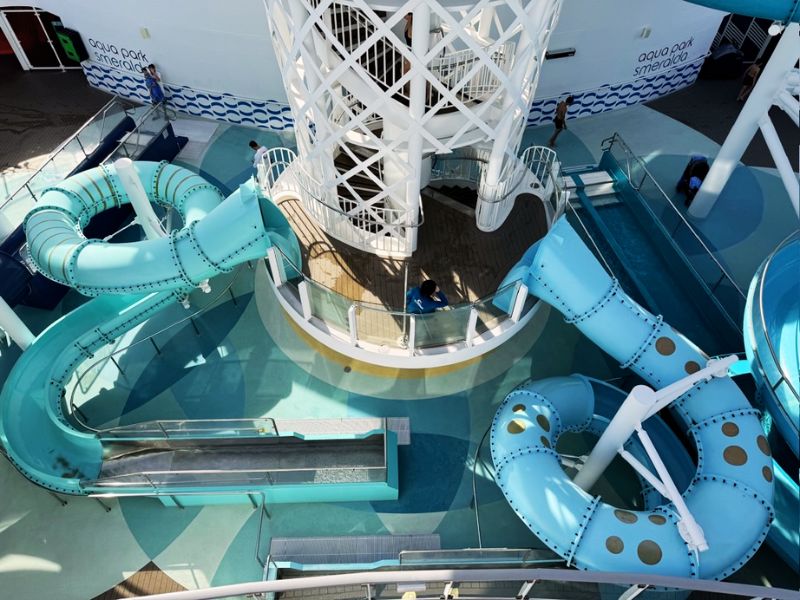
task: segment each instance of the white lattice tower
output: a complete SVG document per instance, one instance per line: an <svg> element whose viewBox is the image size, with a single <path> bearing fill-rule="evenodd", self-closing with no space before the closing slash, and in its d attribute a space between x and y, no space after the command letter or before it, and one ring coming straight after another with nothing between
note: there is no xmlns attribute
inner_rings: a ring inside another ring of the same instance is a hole
<svg viewBox="0 0 800 600"><path fill-rule="evenodd" d="M458 4L444 0L415 0L379 3L380 11L364 0L266 0L272 37L295 122L299 159L294 171L301 184L304 205L328 233L348 243L375 253L410 255L416 247L417 227L421 223L420 192L430 175L430 155L476 145L490 151L478 194L481 202L510 207L503 181L518 164L516 157L549 36L557 20L561 0L502 1L492 0ZM406 14L414 15L410 48L403 39ZM482 225L485 230L498 227L508 210L494 210L496 224Z"/></svg>

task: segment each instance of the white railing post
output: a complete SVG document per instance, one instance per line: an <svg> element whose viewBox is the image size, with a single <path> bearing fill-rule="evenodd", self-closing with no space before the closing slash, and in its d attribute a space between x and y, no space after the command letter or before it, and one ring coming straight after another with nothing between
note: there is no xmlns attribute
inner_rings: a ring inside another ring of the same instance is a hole
<svg viewBox="0 0 800 600"><path fill-rule="evenodd" d="M267 251L267 255L274 282L276 287L280 287L285 281L285 274L282 265L282 261L280 260L274 247L270 247Z"/></svg>
<svg viewBox="0 0 800 600"><path fill-rule="evenodd" d="M416 340L416 321L415 316L411 315L409 317L409 324L408 339L407 343L409 356L414 356Z"/></svg>
<svg viewBox="0 0 800 600"><path fill-rule="evenodd" d="M300 299L303 318L308 322L312 317L312 313L310 297L307 282L304 280L298 284L299 299Z"/></svg>
<svg viewBox="0 0 800 600"><path fill-rule="evenodd" d="M347 315L348 317L348 325L350 340L351 345L357 345L357 327L356 312L357 308L356 304L351 304L348 309Z"/></svg>
<svg viewBox="0 0 800 600"><path fill-rule="evenodd" d="M528 287L524 284L520 282L514 301L514 303L510 317L513 323L517 323L521 317L524 306L528 293Z"/></svg>
<svg viewBox="0 0 800 600"><path fill-rule="evenodd" d="M478 317L478 312L473 305L470 310L467 326L465 338L466 346L470 348L473 344L473 341L476 334L476 329Z"/></svg>

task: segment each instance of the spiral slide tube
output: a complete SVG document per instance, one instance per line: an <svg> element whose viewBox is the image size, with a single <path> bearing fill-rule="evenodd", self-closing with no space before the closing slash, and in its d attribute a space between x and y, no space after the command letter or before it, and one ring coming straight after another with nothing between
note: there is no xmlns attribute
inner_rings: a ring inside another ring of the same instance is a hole
<svg viewBox="0 0 800 600"><path fill-rule="evenodd" d="M535 385L512 392L497 412L492 431L492 453L499 485L515 511L543 542L579 568L722 579L739 569L762 544L773 518L773 478L771 451L755 411L729 377L700 382L671 405L697 447L698 468L682 499L703 530L709 549L703 552L691 551L679 532L677 511L670 502L646 511L618 510L585 492L565 475L554 448L562 431L586 429L594 411L592 396L575 382L570 389L540 389ZM605 271L563 217L539 244L524 281L531 293L551 304L595 343L656 388L662 388L700 369L708 358L679 333L632 301Z"/></svg>
<svg viewBox="0 0 800 600"><path fill-rule="evenodd" d="M90 492L80 482L96 480L102 463L102 444L94 434L76 431L62 412L62 390L77 366L99 348L146 320L204 280L234 268L239 263L264 256L272 243L296 261L300 250L289 225L276 206L260 197L253 182L243 185L225 200L214 187L188 170L164 163L134 163L151 201L174 207L182 215L185 226L162 239L116 244L84 239L79 231L93 215L128 200L112 166L104 166L78 174L48 190L24 221L31 256L44 275L72 286L87 295L100 296L63 317L40 334L15 364L0 394L0 439L14 465L27 477L42 486L58 492L80 495Z"/></svg>

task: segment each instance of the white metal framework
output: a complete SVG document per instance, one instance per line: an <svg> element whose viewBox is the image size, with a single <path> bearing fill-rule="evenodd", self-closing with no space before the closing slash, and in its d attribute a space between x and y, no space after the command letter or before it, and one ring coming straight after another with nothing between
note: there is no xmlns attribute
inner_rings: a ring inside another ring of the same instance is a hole
<svg viewBox="0 0 800 600"><path fill-rule="evenodd" d="M769 116L769 110L774 105L785 111L796 125L800 124L800 103L797 98L800 93L800 70L795 68L800 54L798 39L800 25L791 22L785 29L782 36L712 164L711 168L689 209L691 216L704 219L710 212L756 132L761 131L795 211L800 218L800 183Z"/></svg>
<svg viewBox="0 0 800 600"><path fill-rule="evenodd" d="M419 190L428 183L432 154L446 154L471 145L489 153L483 167L476 216L480 229L493 230L500 226L513 206L515 188L523 179L524 164L516 157L547 43L558 17L561 0L531 1L481 0L456 7L435 0L407 0L388 10L375 8L364 0L266 0L272 39L295 120L299 164L294 171L301 180L303 204L326 232L356 247L380 254L406 256L413 253L422 219Z"/></svg>

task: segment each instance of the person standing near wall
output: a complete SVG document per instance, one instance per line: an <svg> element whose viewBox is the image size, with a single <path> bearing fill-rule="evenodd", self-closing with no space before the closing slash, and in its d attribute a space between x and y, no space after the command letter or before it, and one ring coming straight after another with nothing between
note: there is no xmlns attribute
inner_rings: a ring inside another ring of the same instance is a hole
<svg viewBox="0 0 800 600"><path fill-rule="evenodd" d="M566 99L560 102L557 106L554 118L555 130L553 134L548 142L548 146L551 147L555 146L555 141L562 131L567 129L566 120L567 113L569 106L573 104L574 100L573 96L569 95Z"/></svg>
<svg viewBox="0 0 800 600"><path fill-rule="evenodd" d="M165 97L161 85L161 76L153 63L142 69L147 89L153 104L159 104L165 101Z"/></svg>

